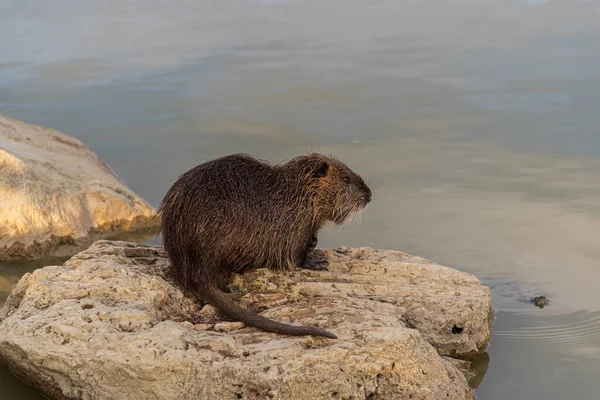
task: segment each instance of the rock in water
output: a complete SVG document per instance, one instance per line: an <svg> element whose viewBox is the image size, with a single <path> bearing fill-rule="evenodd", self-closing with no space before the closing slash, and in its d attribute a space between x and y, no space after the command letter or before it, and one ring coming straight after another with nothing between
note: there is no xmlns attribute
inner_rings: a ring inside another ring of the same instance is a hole
<svg viewBox="0 0 600 400"><path fill-rule="evenodd" d="M298 270L283 274L261 268L233 278L228 285L241 304L278 321L333 329L340 339L276 335L238 324L219 324L219 317L211 314L169 282L170 266L162 248L119 242L99 241L61 266L49 266L22 277L0 312L0 361L6 363L14 372L52 397L75 399L321 399L340 398L373 399L474 399L464 374L468 365L456 358L471 358L484 350L489 339L492 313L490 291L476 277L400 252L349 248L319 251L329 262L330 272Z"/></svg>
<svg viewBox="0 0 600 400"><path fill-rule="evenodd" d="M544 308L545 306L549 304L549 300L544 296L537 296L535 297L530 299L530 302L540 309Z"/></svg>
<svg viewBox="0 0 600 400"><path fill-rule="evenodd" d="M151 206L132 192L91 150L78 140L57 131L17 121L0 115L0 259L12 259L35 258L46 255L74 254L77 247L90 244L96 239L115 235L119 233L150 229L158 224L153 218L155 211Z"/></svg>

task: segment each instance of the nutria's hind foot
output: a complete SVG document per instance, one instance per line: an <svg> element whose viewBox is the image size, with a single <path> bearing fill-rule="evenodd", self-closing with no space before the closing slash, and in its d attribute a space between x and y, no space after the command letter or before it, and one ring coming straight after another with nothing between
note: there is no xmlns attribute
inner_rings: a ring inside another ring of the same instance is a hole
<svg viewBox="0 0 600 400"><path fill-rule="evenodd" d="M328 261L324 259L306 259L304 263L301 267L303 269L313 270L318 271L328 271L327 264L328 266Z"/></svg>

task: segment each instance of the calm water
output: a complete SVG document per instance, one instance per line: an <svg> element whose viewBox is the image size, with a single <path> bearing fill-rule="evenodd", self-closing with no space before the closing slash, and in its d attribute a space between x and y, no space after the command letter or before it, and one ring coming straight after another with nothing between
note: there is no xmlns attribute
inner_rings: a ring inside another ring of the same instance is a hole
<svg viewBox="0 0 600 400"><path fill-rule="evenodd" d="M260 1L183 1L129 0L82 1L0 0L0 112L12 117L58 129L79 138L95 150L139 194L156 206L177 175L201 161L242 150L277 162L312 149L335 154L361 173L374 190L374 199L360 220L342 229L326 229L321 236L321 246L360 245L404 250L477 275L492 288L497 317L490 348L487 374L476 390L479 399L597 399L600 388L600 158L600 1L410 0ZM37 265L0 265L0 302L22 274ZM24 398L32 392L0 369L0 385L10 398ZM524 301L540 293L552 299L551 305L541 310Z"/></svg>

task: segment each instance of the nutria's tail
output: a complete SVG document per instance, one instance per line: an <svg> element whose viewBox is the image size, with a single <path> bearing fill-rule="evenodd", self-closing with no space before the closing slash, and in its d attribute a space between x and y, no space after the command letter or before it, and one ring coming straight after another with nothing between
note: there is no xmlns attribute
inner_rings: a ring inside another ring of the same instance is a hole
<svg viewBox="0 0 600 400"><path fill-rule="evenodd" d="M298 336L312 335L313 336L322 336L334 339L337 339L337 336L324 330L311 327L295 326L279 323L251 312L239 306L226 297L223 293L211 286L207 286L202 292L206 301L217 308L227 316L237 321L241 321L247 325L255 327L265 331L270 332Z"/></svg>

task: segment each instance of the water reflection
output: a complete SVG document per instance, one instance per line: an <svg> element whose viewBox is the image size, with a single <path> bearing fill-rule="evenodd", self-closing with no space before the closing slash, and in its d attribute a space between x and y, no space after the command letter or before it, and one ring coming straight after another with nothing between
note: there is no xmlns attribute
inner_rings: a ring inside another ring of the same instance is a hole
<svg viewBox="0 0 600 400"><path fill-rule="evenodd" d="M5 399L34 400L47 399L34 389L16 378L4 365L0 364L0 386L2 389L2 397Z"/></svg>
<svg viewBox="0 0 600 400"><path fill-rule="evenodd" d="M487 371L490 362L490 358L488 352L484 352L471 362L470 368L467 377L470 388L477 389L483 380Z"/></svg>

